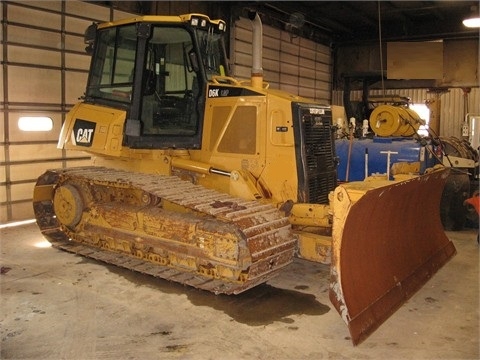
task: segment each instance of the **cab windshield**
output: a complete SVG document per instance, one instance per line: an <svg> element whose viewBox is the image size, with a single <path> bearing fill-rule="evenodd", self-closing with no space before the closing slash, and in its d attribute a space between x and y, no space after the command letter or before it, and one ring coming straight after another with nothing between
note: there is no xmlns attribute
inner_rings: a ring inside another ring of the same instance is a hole
<svg viewBox="0 0 480 360"><path fill-rule="evenodd" d="M136 51L136 35L135 24L127 26L108 28L100 31L95 44L95 51L90 74L89 83L87 87L87 97L118 101L124 103L130 103L133 86L133 73L135 65Z"/></svg>
<svg viewBox="0 0 480 360"><path fill-rule="evenodd" d="M212 80L212 76L228 76L228 70L226 57L224 49L223 36L220 34L199 30L198 33L199 44L201 56L206 75L208 80Z"/></svg>
<svg viewBox="0 0 480 360"><path fill-rule="evenodd" d="M122 106L136 106L132 103L134 91L141 91L139 110L141 135L192 135L198 132L200 120L203 114L206 84L214 76L226 76L228 70L222 35L206 29L151 24L149 38L140 45L142 38L137 36L137 23L99 30L96 42L93 63L86 94L89 101L103 101ZM134 78L139 74L135 66L142 66L141 78Z"/></svg>

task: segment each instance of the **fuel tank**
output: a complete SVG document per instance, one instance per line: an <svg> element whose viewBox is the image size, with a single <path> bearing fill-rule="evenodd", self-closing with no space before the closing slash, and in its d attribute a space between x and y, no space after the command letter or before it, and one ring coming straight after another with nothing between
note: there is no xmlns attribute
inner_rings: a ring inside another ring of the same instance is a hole
<svg viewBox="0 0 480 360"><path fill-rule="evenodd" d="M349 139L339 139L335 140L336 154L339 159L338 172L338 177L339 181L360 181L373 174L387 174L387 152L390 152L390 167L393 163L400 162L405 162L410 163L419 162L419 171L422 175L426 168L436 165L436 159L426 147L431 145L422 146L418 141L411 138L391 137L386 138L377 137L373 138L356 138L352 140L350 159L348 155L349 151L350 143ZM347 178L347 168L349 169ZM392 175L389 180L393 180Z"/></svg>

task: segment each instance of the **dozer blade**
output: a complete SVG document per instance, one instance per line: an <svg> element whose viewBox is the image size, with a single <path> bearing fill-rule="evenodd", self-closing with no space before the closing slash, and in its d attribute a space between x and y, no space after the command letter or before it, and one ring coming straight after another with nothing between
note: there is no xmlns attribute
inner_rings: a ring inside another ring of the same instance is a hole
<svg viewBox="0 0 480 360"><path fill-rule="evenodd" d="M375 330L419 289L456 253L455 247L445 234L440 219L440 202L443 188L449 173L449 169L398 182L378 184L374 181L370 181L341 185L335 190L330 295L330 299L348 326L353 344L357 345Z"/></svg>

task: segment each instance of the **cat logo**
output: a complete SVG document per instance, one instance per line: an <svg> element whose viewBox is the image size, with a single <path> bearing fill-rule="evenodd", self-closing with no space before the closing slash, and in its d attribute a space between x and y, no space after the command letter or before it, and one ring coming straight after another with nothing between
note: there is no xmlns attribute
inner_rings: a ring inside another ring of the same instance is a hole
<svg viewBox="0 0 480 360"><path fill-rule="evenodd" d="M84 120L78 119L75 122L72 135L72 142L77 145L80 146L88 147L92 146L95 131L96 123Z"/></svg>

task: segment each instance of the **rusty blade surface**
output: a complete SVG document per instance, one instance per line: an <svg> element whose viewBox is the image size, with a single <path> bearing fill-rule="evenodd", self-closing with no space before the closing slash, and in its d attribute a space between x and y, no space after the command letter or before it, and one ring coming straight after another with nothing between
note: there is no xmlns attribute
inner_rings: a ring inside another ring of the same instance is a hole
<svg viewBox="0 0 480 360"><path fill-rule="evenodd" d="M455 247L446 236L440 220L440 202L443 189L449 170L444 170L386 186L369 190L359 199L344 206L347 210L342 218L334 220L334 232L332 248L332 259L330 293L330 299L348 326L354 345L358 344L374 331L419 289L456 253ZM341 189L343 203L348 195L345 189ZM340 228L335 229L335 220Z"/></svg>

